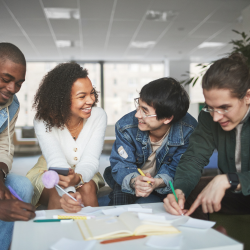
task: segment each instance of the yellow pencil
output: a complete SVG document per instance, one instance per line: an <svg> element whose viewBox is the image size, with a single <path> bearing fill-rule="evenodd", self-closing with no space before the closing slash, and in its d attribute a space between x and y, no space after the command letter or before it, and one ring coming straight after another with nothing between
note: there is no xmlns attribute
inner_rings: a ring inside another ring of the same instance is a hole
<svg viewBox="0 0 250 250"><path fill-rule="evenodd" d="M138 172L143 176L145 176L144 172L139 168L137 168ZM146 182L152 186L152 183L149 181Z"/></svg>

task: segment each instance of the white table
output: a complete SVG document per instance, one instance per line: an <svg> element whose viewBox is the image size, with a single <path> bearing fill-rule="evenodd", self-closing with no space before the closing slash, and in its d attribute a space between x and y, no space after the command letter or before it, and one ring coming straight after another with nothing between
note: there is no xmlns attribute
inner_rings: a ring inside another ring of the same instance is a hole
<svg viewBox="0 0 250 250"><path fill-rule="evenodd" d="M68 223L53 222L51 223L34 223L32 220L28 222L15 222L14 228L12 245L11 250L49 250L50 246L57 242L60 238L65 237L74 240L83 240L82 236L76 222ZM210 249L217 250L242 250L244 245L220 233L213 229L204 230L187 228L183 227L177 227L183 233L183 240L181 248L186 250L193 249L201 249L206 250ZM146 238L103 245L98 243L92 250L127 250L127 249L131 250L152 249L144 244L148 239ZM149 205L153 208L153 213L160 213L165 211L162 203L146 204ZM53 218L53 215L65 213L62 210L46 210L46 218Z"/></svg>

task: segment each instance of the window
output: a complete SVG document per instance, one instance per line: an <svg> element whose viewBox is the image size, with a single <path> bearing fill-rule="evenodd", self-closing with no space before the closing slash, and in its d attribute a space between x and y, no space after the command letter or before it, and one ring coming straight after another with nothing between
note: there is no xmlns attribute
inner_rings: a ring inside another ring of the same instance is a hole
<svg viewBox="0 0 250 250"><path fill-rule="evenodd" d="M143 64L116 63L116 70L114 70L114 63L105 63L104 66L104 105L108 118L108 125L112 125L116 123L121 117L130 112L134 110L134 98L138 97L140 91L143 86L153 80L160 78L164 76L164 65L159 63L155 64ZM119 81L119 85L115 89L116 92L114 93L114 80L115 78L118 84ZM113 97L115 93L117 94L116 98ZM156 67L158 71L153 69Z"/></svg>

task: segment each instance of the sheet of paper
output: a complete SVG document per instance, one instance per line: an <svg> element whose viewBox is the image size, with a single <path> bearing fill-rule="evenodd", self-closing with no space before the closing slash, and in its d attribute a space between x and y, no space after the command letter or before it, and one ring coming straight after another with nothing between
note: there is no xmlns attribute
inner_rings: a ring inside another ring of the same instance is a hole
<svg viewBox="0 0 250 250"><path fill-rule="evenodd" d="M129 206L128 211L140 213L152 213L152 209L150 208L142 208L130 207Z"/></svg>
<svg viewBox="0 0 250 250"><path fill-rule="evenodd" d="M167 213L155 214L138 213L138 215L139 219L145 222L145 221L150 222L154 222L167 224L175 226L179 226L182 225L188 221L189 217L185 216L174 216Z"/></svg>
<svg viewBox="0 0 250 250"><path fill-rule="evenodd" d="M191 216L188 221L182 225L180 226L195 228L203 229L207 229L212 227L214 226L216 222L203 220L191 218Z"/></svg>
<svg viewBox="0 0 250 250"><path fill-rule="evenodd" d="M98 207L94 207L88 206L83 208L82 207L81 212L80 210L77 214L85 215L99 213L97 212L101 213L102 209L103 208Z"/></svg>
<svg viewBox="0 0 250 250"><path fill-rule="evenodd" d="M50 247L51 250L71 250L73 249L78 250L82 249L87 250L91 250L94 246L96 244L96 240L86 241L82 240L78 240L78 241L65 238L61 238L60 240L55 243L55 244Z"/></svg>
<svg viewBox="0 0 250 250"><path fill-rule="evenodd" d="M184 237L180 234L176 235L172 235L160 236L153 236L149 237L149 238L146 243L147 246L160 249L180 249L182 242L182 238Z"/></svg>
<svg viewBox="0 0 250 250"><path fill-rule="evenodd" d="M123 213L127 211L125 209L121 207L116 207L118 208L106 209L101 211L106 215L109 215L118 216Z"/></svg>
<svg viewBox="0 0 250 250"><path fill-rule="evenodd" d="M39 211L35 211L36 216L35 219L45 219L46 217L46 212L43 210L37 210Z"/></svg>
<svg viewBox="0 0 250 250"><path fill-rule="evenodd" d="M127 210L127 212L129 208L142 208L142 206L138 204L132 204L123 206L122 207ZM121 207L122 206L115 206L117 208Z"/></svg>

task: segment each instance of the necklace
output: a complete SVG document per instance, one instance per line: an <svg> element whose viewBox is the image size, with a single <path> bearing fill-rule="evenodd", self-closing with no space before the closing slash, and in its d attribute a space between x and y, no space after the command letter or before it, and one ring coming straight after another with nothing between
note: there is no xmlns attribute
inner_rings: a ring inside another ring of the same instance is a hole
<svg viewBox="0 0 250 250"><path fill-rule="evenodd" d="M70 133L74 140L78 139L77 138L78 133L79 134L77 129L78 129L80 125L83 120L84 119L81 119L77 126L75 128L71 129L68 128L68 125L67 127ZM74 131L76 132L73 132Z"/></svg>
<svg viewBox="0 0 250 250"><path fill-rule="evenodd" d="M81 119L76 127L72 129L69 129L68 125L67 127L69 131L73 131L77 129L81 123L83 119Z"/></svg>

